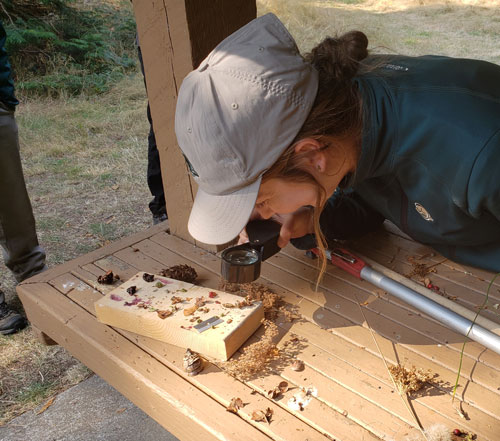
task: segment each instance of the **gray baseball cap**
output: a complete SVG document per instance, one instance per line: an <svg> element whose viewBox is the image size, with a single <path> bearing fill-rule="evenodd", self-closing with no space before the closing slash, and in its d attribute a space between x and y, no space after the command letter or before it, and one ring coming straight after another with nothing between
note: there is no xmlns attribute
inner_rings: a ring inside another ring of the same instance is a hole
<svg viewBox="0 0 500 441"><path fill-rule="evenodd" d="M262 177L292 142L309 114L317 92L318 83L317 72L301 56L294 40L285 27L275 15L267 14L252 21L222 41L197 68L184 79L179 91L175 119L175 127L178 143L185 157L189 169L198 185L198 189L188 223L188 230L195 239L207 244L223 244L235 238L248 222L256 200Z"/></svg>

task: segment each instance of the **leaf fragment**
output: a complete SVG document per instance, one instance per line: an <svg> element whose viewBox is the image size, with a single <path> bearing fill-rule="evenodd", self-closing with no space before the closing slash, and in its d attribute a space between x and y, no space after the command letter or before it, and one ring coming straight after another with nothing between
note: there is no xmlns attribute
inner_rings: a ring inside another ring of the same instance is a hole
<svg viewBox="0 0 500 441"><path fill-rule="evenodd" d="M174 313L170 310L158 310L156 311L159 317L159 318L164 319L168 317Z"/></svg>
<svg viewBox="0 0 500 441"><path fill-rule="evenodd" d="M193 306L189 308L186 308L183 310L184 316L188 316L193 314L196 310L197 312L198 306L196 305Z"/></svg>
<svg viewBox="0 0 500 441"><path fill-rule="evenodd" d="M46 411L54 402L56 397L55 396L51 398L35 413L38 415Z"/></svg>

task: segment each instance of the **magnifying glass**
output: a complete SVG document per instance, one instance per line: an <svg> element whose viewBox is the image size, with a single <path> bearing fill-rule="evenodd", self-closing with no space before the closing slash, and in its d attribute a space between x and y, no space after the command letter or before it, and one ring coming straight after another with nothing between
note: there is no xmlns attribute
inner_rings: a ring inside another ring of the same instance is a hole
<svg viewBox="0 0 500 441"><path fill-rule="evenodd" d="M232 283L248 283L256 280L260 275L261 262L265 260L281 250L277 243L282 225L272 220L256 220L248 223L246 227L246 231L249 238L249 242L241 245L230 247L223 251L221 255L221 274L224 279Z"/></svg>

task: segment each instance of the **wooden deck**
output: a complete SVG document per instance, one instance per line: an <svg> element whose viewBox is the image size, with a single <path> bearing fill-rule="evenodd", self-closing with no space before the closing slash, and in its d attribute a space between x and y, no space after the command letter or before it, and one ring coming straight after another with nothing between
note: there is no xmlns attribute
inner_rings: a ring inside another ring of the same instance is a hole
<svg viewBox="0 0 500 441"><path fill-rule="evenodd" d="M20 285L17 290L32 324L66 349L181 440L279 440L294 441L335 439L344 441L420 439L415 420L396 391L375 343L375 338L387 361L430 370L436 376L431 386L408 402L423 428L443 424L451 431L457 428L475 433L480 441L500 441L500 356L472 341L466 344L457 399L451 404L451 390L454 385L464 338L373 287L330 265L319 289L315 292L316 264L299 251L289 247L263 264L261 283L267 283L301 314L301 318L289 323L282 316L277 319L281 347L294 333L301 341L298 357L306 363L305 371L297 372L277 360L272 374L246 382L237 381L210 363L200 375L190 378L182 369L183 349L103 325L96 321L93 304L109 287L96 283L97 276L110 269L125 280L140 270L155 273L168 266L185 263L198 271L198 284L213 288L218 287L220 263L217 257L167 233L164 223L45 272ZM413 268L408 256L420 257L419 263L437 263L443 260L440 256L430 256L431 250L392 232L381 232L355 244L351 248L402 274L409 274ZM432 282L470 310L482 304L492 274L446 261L435 266L437 272L429 276ZM303 411L292 411L286 403L300 388L314 386L319 393ZM285 379L292 387L280 401L267 398L267 392ZM252 411L268 408L275 412L270 423L251 421ZM241 398L246 405L235 415L225 410L233 396ZM500 304L500 283L491 288L489 305ZM499 323L499 311L491 307L484 316ZM455 409L461 406L465 418Z"/></svg>

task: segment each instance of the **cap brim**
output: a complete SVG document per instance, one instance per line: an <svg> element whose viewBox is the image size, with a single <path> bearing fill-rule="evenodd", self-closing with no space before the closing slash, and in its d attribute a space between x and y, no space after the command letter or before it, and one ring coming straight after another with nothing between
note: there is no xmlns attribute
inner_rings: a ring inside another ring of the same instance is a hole
<svg viewBox="0 0 500 441"><path fill-rule="evenodd" d="M255 205L261 181L261 176L256 181L240 190L230 194L224 195L214 195L206 193L200 187L198 189L188 223L188 229L190 234L197 240L204 243L217 245L226 243L238 236L248 222Z"/></svg>

